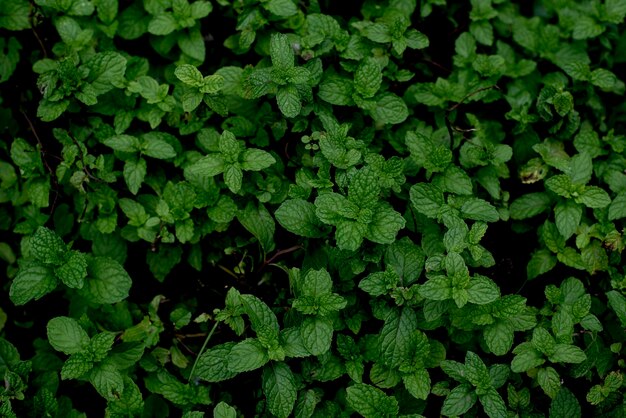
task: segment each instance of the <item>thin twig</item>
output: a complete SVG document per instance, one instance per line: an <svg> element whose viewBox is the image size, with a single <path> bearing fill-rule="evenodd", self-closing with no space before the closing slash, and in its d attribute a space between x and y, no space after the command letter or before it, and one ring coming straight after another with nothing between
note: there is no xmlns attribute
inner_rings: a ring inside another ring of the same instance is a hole
<svg viewBox="0 0 626 418"><path fill-rule="evenodd" d="M302 249L303 247L299 245L297 245L286 249L277 251L270 259L265 260L259 270L261 270L269 264L273 262L276 258L282 255L290 253L299 249Z"/></svg>
<svg viewBox="0 0 626 418"><path fill-rule="evenodd" d="M453 131L454 129L460 132L464 132L459 128L455 127L453 128L451 123L449 119L450 114L465 102L469 98L479 93L487 90L494 89L500 90L499 86L493 85L481 88L469 93L453 106L446 110L445 119L446 126L450 137L450 141L453 142L454 140L453 135L454 137Z"/></svg>
<svg viewBox="0 0 626 418"><path fill-rule="evenodd" d="M188 382L191 381L198 362L200 357L204 352L209 341L216 330L218 325L221 322L217 321L216 321L206 338L202 346L198 355L195 360L189 375Z"/></svg>
<svg viewBox="0 0 626 418"><path fill-rule="evenodd" d="M48 155L42 142L31 120L23 109L20 108L20 112L24 117L28 124L38 144L39 149L42 159L42 161L51 178L53 185L54 192L55 196L51 207L50 212L53 213L56 206L57 201L59 193L58 188L58 181L54 172L54 171L47 161L46 156Z"/></svg>
<svg viewBox="0 0 626 418"><path fill-rule="evenodd" d="M44 58L48 58L48 56L47 51L43 42L39 36L37 31L35 28L35 24L34 20L35 18L35 14L31 12L30 19L31 29L43 53ZM37 5L36 5L31 2L31 6L32 10L33 10L37 9Z"/></svg>
<svg viewBox="0 0 626 418"><path fill-rule="evenodd" d="M105 182L101 179L93 175L87 166L85 162L83 150L78 142L73 136L69 135L68 135L79 150L79 157L81 161L83 166L82 170L89 178L94 180L94 181L103 183Z"/></svg>

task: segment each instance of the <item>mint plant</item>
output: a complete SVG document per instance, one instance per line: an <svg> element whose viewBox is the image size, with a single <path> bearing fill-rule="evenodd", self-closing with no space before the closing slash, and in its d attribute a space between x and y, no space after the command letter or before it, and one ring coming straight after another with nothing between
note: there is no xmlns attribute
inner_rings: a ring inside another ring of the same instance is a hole
<svg viewBox="0 0 626 418"><path fill-rule="evenodd" d="M351 2L276 0L4 0L0 11L0 263L4 272L0 308L0 415L8 417L248 417L548 417L625 416L626 283L622 259L626 213L626 108L622 99L625 91L626 1L618 0L504 2L500 0L473 0L469 2L396 0Z"/></svg>

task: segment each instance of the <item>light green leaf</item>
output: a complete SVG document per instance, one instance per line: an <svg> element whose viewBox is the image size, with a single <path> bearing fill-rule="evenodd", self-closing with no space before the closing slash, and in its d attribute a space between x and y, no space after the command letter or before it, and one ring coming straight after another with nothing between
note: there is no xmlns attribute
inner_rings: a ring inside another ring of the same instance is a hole
<svg viewBox="0 0 626 418"><path fill-rule="evenodd" d="M354 88L352 80L337 76L331 76L326 78L320 83L317 97L324 101L334 105L347 106L354 103L352 97Z"/></svg>
<svg viewBox="0 0 626 418"><path fill-rule="evenodd" d="M485 412L490 418L507 418L507 409L506 405L504 401L498 392L493 388L489 388L486 393L480 395L479 398Z"/></svg>
<svg viewBox="0 0 626 418"><path fill-rule="evenodd" d="M93 361L88 353L80 351L71 355L65 362L62 367L61 372L61 379L64 380L72 379L76 379L80 378L88 372L93 368Z"/></svg>
<svg viewBox="0 0 626 418"><path fill-rule="evenodd" d="M124 178L129 190L132 194L136 195L144 181L145 177L147 173L147 162L142 158L135 160L128 160L124 165L123 174Z"/></svg>
<svg viewBox="0 0 626 418"><path fill-rule="evenodd" d="M549 356L550 362L576 363L580 363L588 359L583 350L576 346L567 344L556 344L556 346L553 354Z"/></svg>
<svg viewBox="0 0 626 418"><path fill-rule="evenodd" d="M294 85L288 85L280 88L277 92L276 97L278 106L283 115L289 118L293 118L299 115L302 107L300 96L297 89Z"/></svg>
<svg viewBox="0 0 626 418"><path fill-rule="evenodd" d="M581 153L574 156L570 159L568 174L573 184L578 184L583 185L588 183L591 179L593 172L593 167L592 160L590 155L586 153Z"/></svg>
<svg viewBox="0 0 626 418"><path fill-rule="evenodd" d="M431 184L425 183L420 183L413 186L410 190L410 199L413 206L417 211L430 218L436 218L438 215L441 208L445 203L443 193L439 188Z"/></svg>
<svg viewBox="0 0 626 418"><path fill-rule="evenodd" d="M369 58L362 61L360 65L357 68L354 77L354 84L355 90L365 98L370 98L374 96L379 89L383 79L381 68L373 58Z"/></svg>
<svg viewBox="0 0 626 418"><path fill-rule="evenodd" d="M372 208L378 200L381 189L376 172L371 167L366 166L355 173L350 182L350 185L348 193L348 199L353 202L358 206L362 208Z"/></svg>
<svg viewBox="0 0 626 418"><path fill-rule="evenodd" d="M83 287L85 279L87 275L87 260L85 254L77 251L72 250L67 253L65 260L65 263L55 269L55 274L67 287L79 289Z"/></svg>
<svg viewBox="0 0 626 418"><path fill-rule="evenodd" d="M233 164L234 165L226 165L225 168L223 177L226 185L232 193L238 193L242 186L243 174L242 170L238 166Z"/></svg>
<svg viewBox="0 0 626 418"><path fill-rule="evenodd" d="M365 418L389 418L397 416L399 409L398 403L395 397L388 396L378 388L365 384L358 383L351 386L346 389L347 394L346 398L348 405Z"/></svg>
<svg viewBox="0 0 626 418"><path fill-rule="evenodd" d="M285 17L289 17L294 15L299 11L295 3L291 0L270 0L264 4L264 7L271 13L277 16Z"/></svg>
<svg viewBox="0 0 626 418"><path fill-rule="evenodd" d="M350 251L356 251L361 246L363 239L367 232L367 226L356 221L348 220L342 220L337 223L336 228L335 236L338 248Z"/></svg>
<svg viewBox="0 0 626 418"><path fill-rule="evenodd" d="M12 302L17 305L23 305L32 300L36 300L51 292L57 287L58 281L49 267L40 263L30 263L21 267L18 272L12 283L9 291L9 295Z"/></svg>
<svg viewBox="0 0 626 418"><path fill-rule="evenodd" d="M623 192L618 193L611 203L608 209L608 217L609 221L612 221L618 219L626 218L626 191L621 191Z"/></svg>
<svg viewBox="0 0 626 418"><path fill-rule="evenodd" d="M281 226L292 233L309 238L315 238L320 237L326 234L324 227L315 214L315 205L302 199L292 199L284 201L274 214L276 219Z"/></svg>
<svg viewBox="0 0 626 418"><path fill-rule="evenodd" d="M369 240L381 244L391 244L395 241L397 233L404 228L406 222L402 215L385 204L384 205L380 205L374 214L372 220L367 226L367 230L365 237Z"/></svg>
<svg viewBox="0 0 626 418"><path fill-rule="evenodd" d="M489 203L481 199L475 198L470 198L461 206L461 215L466 218L479 221L490 222L497 222L500 218L497 209Z"/></svg>
<svg viewBox="0 0 626 418"><path fill-rule="evenodd" d="M580 223L582 216L582 207L570 200L563 200L558 203L554 209L555 215L555 222L558 230L565 239L569 239L576 231Z"/></svg>
<svg viewBox="0 0 626 418"><path fill-rule="evenodd" d="M435 300L446 300L452 298L452 288L450 282L448 278L444 276L438 276L429 278L427 282L419 288L419 294L426 299Z"/></svg>
<svg viewBox="0 0 626 418"><path fill-rule="evenodd" d="M294 53L288 38L285 34L275 33L270 37L270 54L273 66L280 70L285 70L294 67Z"/></svg>
<svg viewBox="0 0 626 418"><path fill-rule="evenodd" d="M407 237L396 240L387 248L384 259L387 268L391 267L395 271L401 282L407 285L411 284L418 279L424 267L425 257L424 253L421 247L416 245Z"/></svg>
<svg viewBox="0 0 626 418"><path fill-rule="evenodd" d="M266 364L269 360L269 358L266 350L260 342L256 339L248 338L238 343L229 350L226 360L227 367L230 372L239 373L254 370L259 368Z"/></svg>
<svg viewBox="0 0 626 418"><path fill-rule="evenodd" d="M273 415L279 418L286 418L291 414L297 398L297 387L293 374L287 365L281 362L275 362L267 366L263 369L262 380L262 384L263 392L267 400L268 408Z"/></svg>
<svg viewBox="0 0 626 418"><path fill-rule="evenodd" d="M186 84L194 87L198 87L202 86L203 82L203 77L200 71L196 67L189 64L184 64L177 67L174 73L177 78L181 81Z"/></svg>
<svg viewBox="0 0 626 418"><path fill-rule="evenodd" d="M600 188L595 186L589 186L577 197L575 199L577 203L581 203L590 208L603 208L607 206L612 202L607 192Z"/></svg>
<svg viewBox="0 0 626 418"><path fill-rule="evenodd" d="M142 146L141 150L143 154L153 158L164 159L174 158L176 156L176 152L172 146L164 139L170 135L160 132L149 132L142 135Z"/></svg>
<svg viewBox="0 0 626 418"><path fill-rule="evenodd" d="M331 193L320 194L316 199L314 203L316 208L316 215L323 223L330 224L337 224L345 218L357 219L359 209L357 205L338 193Z"/></svg>
<svg viewBox="0 0 626 418"><path fill-rule="evenodd" d="M495 301L500 295L499 289L496 283L492 280L486 277L478 275L475 275L467 288L468 296L468 302L481 305Z"/></svg>
<svg viewBox="0 0 626 418"><path fill-rule="evenodd" d="M217 404L213 410L213 418L237 418L237 412L233 407L222 401Z"/></svg>
<svg viewBox="0 0 626 418"><path fill-rule="evenodd" d="M264 169L270 166L276 162L275 158L269 153L265 151L258 149L248 149L243 152L242 159L241 168L246 171L259 171Z"/></svg>
<svg viewBox="0 0 626 418"><path fill-rule="evenodd" d="M211 154L204 157L192 164L186 167L184 171L185 178L191 181L195 178L199 177L200 178L212 177L223 172L225 167L225 163L223 157L218 154Z"/></svg>
<svg viewBox="0 0 626 418"><path fill-rule="evenodd" d="M377 123L384 124L398 124L404 122L409 115L409 112L406 104L403 99L392 93L384 93L378 97L375 107L372 112L371 116Z"/></svg>
<svg viewBox="0 0 626 418"><path fill-rule="evenodd" d="M446 416L459 416L467 412L477 401L477 396L475 392L469 384L461 384L453 389L447 396L442 406L441 413Z"/></svg>
<svg viewBox="0 0 626 418"><path fill-rule="evenodd" d="M53 231L45 227L39 227L30 239L30 244L33 256L39 261L46 264L52 264L57 265L62 264L64 260L64 256L67 251L67 247L61 238Z"/></svg>
<svg viewBox="0 0 626 418"><path fill-rule="evenodd" d="M528 342L525 342L516 347L512 353L516 354L511 363L511 370L516 373L521 373L543 364L545 360L543 356L540 352L533 348L532 344Z"/></svg>
<svg viewBox="0 0 626 418"><path fill-rule="evenodd" d="M67 317L57 317L50 320L47 325L47 334L50 345L56 350L68 355L80 352L87 348L89 342L89 338L86 332L75 319Z"/></svg>
<svg viewBox="0 0 626 418"><path fill-rule="evenodd" d="M132 153L139 151L140 145L138 138L128 135L123 134L119 135L113 136L103 141L104 144L117 151Z"/></svg>
<svg viewBox="0 0 626 418"><path fill-rule="evenodd" d="M25 0L5 0L0 11L0 28L4 28L10 31L17 31L31 28L31 23L30 17L31 13L31 6L29 2Z"/></svg>
<svg viewBox="0 0 626 418"><path fill-rule="evenodd" d="M148 30L150 34L163 36L169 34L176 30L178 26L177 22L175 18L172 14L168 13L163 13L155 16L151 20L148 25Z"/></svg>
<svg viewBox="0 0 626 418"><path fill-rule="evenodd" d="M105 257L93 257L88 262L88 278L84 286L81 290L84 296L94 303L103 304L111 304L119 302L127 297L132 284L132 280L122 266L115 260Z"/></svg>

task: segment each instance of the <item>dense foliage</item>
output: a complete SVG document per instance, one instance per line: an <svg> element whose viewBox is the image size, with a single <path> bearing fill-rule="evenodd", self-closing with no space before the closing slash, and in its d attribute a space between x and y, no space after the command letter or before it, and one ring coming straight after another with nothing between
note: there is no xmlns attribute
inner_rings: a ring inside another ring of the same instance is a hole
<svg viewBox="0 0 626 418"><path fill-rule="evenodd" d="M424 416L555 417L625 416L626 274L621 257L626 244L626 106L623 76L626 72L626 0L445 1L221 0L0 0L0 262L6 273L0 307L0 417L238 417L417 417Z"/></svg>

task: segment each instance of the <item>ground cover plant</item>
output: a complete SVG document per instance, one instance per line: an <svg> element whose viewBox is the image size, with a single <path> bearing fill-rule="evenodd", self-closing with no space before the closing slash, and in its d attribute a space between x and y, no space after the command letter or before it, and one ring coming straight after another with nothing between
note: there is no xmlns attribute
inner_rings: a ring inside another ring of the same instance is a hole
<svg viewBox="0 0 626 418"><path fill-rule="evenodd" d="M0 415L4 417L367 417L474 416L505 417L621 417L625 416L626 282L622 258L626 212L626 45L626 0L445 1L215 0L4 0L0 1L0 262L3 274L0 302Z"/></svg>

